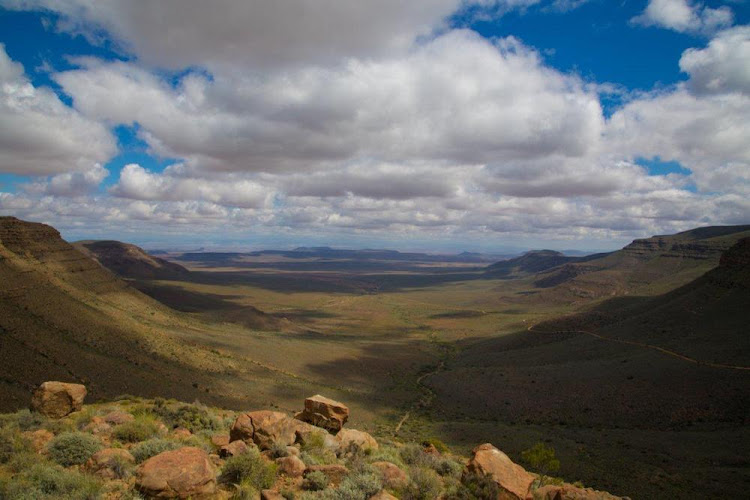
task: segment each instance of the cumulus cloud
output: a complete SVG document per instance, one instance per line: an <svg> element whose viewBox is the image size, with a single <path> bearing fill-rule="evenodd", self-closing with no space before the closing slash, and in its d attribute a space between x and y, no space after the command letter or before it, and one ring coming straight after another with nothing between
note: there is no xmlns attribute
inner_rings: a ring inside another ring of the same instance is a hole
<svg viewBox="0 0 750 500"><path fill-rule="evenodd" d="M632 19L633 23L645 26L657 26L680 32L709 34L731 25L733 21L733 12L729 7L723 6L716 8L711 8L699 2L692 2L688 0L650 0L643 13Z"/></svg>
<svg viewBox="0 0 750 500"><path fill-rule="evenodd" d="M162 174L153 174L137 164L128 164L122 169L118 183L109 190L112 194L119 197L141 200L177 201L186 200L204 201L219 205L225 205L246 208L257 208L265 206L271 203L273 193L257 183L248 180L227 178L220 180L214 180L202 178L185 177L182 165L169 166Z"/></svg>
<svg viewBox="0 0 750 500"><path fill-rule="evenodd" d="M44 194L48 195L73 197L88 194L95 190L109 174L108 170L99 164L97 164L89 170L82 172L69 172L60 174L53 176L46 180L33 182L22 186L25 191L32 193Z"/></svg>
<svg viewBox="0 0 750 500"><path fill-rule="evenodd" d="M750 96L750 26L741 26L723 31L710 41L707 47L701 49L693 48L684 52L679 62L680 69L690 75L689 85L692 92L700 94L713 94L737 92Z"/></svg>
<svg viewBox="0 0 750 500"><path fill-rule="evenodd" d="M106 127L97 121L87 118L65 105L52 90L42 87L34 87L26 77L22 66L10 59L3 44L0 44L0 172L28 175L45 175L75 170L86 171L96 164L107 160L116 152L116 141Z"/></svg>
<svg viewBox="0 0 750 500"><path fill-rule="evenodd" d="M253 73L214 76L213 81L192 73L183 79L176 90L144 70L127 63L91 63L81 69L58 74L55 79L73 98L76 108L95 119L124 123L139 122L148 145L164 156L183 158L189 167L210 170L271 172L317 168L327 163L348 161L359 158L377 158L386 162L435 160L467 164L518 158L543 157L552 154L572 157L584 155L596 144L603 125L599 99L576 78L544 67L537 54L511 37L493 43L470 31L452 31L398 58L349 62L339 68L314 67L265 75ZM113 92L121 98L110 99Z"/></svg>

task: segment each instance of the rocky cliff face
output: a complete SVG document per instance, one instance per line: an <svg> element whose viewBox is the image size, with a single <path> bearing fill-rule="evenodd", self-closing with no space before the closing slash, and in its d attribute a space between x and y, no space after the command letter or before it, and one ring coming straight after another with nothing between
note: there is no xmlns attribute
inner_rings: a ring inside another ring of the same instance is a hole
<svg viewBox="0 0 750 500"><path fill-rule="evenodd" d="M180 279L188 275L189 271L182 266L157 257L152 256L138 246L117 241L86 241L74 243L74 246L97 261L103 266L121 277L131 279Z"/></svg>

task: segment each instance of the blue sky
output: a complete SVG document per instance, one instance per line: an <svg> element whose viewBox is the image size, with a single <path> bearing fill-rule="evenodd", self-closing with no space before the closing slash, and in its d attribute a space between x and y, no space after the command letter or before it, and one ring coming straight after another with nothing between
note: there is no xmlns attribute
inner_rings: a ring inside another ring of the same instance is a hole
<svg viewBox="0 0 750 500"><path fill-rule="evenodd" d="M428 0L418 8L393 1L340 4L323 1L314 12L297 0L264 6L224 0L210 8L198 1L137 5L123 1L91 6L86 3L0 0L0 33L4 113L0 119L0 213L52 223L68 238L117 238L153 246L208 245L254 248L281 245L381 246L440 251L533 247L613 249L634 238L710 224L735 224L750 221L750 152L747 145L750 84L750 6L747 1L637 0L504 0L490 1Z"/></svg>

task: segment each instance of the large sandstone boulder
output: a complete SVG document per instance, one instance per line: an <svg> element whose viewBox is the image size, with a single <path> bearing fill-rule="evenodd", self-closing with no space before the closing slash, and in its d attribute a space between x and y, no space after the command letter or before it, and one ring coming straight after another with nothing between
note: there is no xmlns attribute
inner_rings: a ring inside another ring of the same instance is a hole
<svg viewBox="0 0 750 500"><path fill-rule="evenodd" d="M32 409L46 416L53 418L61 418L73 412L81 409L87 391L85 385L51 381L43 383L34 391L31 402Z"/></svg>
<svg viewBox="0 0 750 500"><path fill-rule="evenodd" d="M119 448L106 448L97 452L90 458L86 464L86 469L91 472L105 479L117 479L121 477L121 472L119 469L124 465L135 463L135 459L129 451Z"/></svg>
<svg viewBox="0 0 750 500"><path fill-rule="evenodd" d="M164 452L146 460L136 471L136 488L145 495L160 498L202 499L212 497L216 491L216 470L209 457L203 450L193 447L187 447L176 450Z"/></svg>
<svg viewBox="0 0 750 500"><path fill-rule="evenodd" d="M302 477L306 467L305 463L298 457L294 456L280 457L275 461L278 466L278 469L280 473L289 477Z"/></svg>
<svg viewBox="0 0 750 500"><path fill-rule="evenodd" d="M369 434L365 432L352 429L342 429L335 437L338 443L337 455L341 456L351 453L357 453L361 451L373 450L377 450L379 446L376 440Z"/></svg>
<svg viewBox="0 0 750 500"><path fill-rule="evenodd" d="M522 467L511 461L509 457L488 442L477 447L473 451L473 455L467 466L466 472L470 474L487 475L498 485L500 492L497 500L525 500L529 494L530 487L536 478Z"/></svg>
<svg viewBox="0 0 750 500"><path fill-rule="evenodd" d="M305 407L303 411L295 415L297 419L328 430L335 433L342 429L349 416L349 411L348 407L341 403L319 395L315 395L305 400Z"/></svg>
<svg viewBox="0 0 750 500"><path fill-rule="evenodd" d="M292 418L283 413L265 410L243 413L237 417L230 431L230 441L241 440L247 443L254 443L262 450L267 450L275 443L283 445L293 445L297 438L297 432L310 431L311 425Z"/></svg>

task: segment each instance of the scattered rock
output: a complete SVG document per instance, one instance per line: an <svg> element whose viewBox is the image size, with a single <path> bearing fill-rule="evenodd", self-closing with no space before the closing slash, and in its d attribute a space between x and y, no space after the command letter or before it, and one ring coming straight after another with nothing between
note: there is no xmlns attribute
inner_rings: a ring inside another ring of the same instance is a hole
<svg viewBox="0 0 750 500"><path fill-rule="evenodd" d="M290 477L302 477L305 471L306 466L302 460L296 456L280 457L275 461L278 465L278 469L280 473Z"/></svg>
<svg viewBox="0 0 750 500"><path fill-rule="evenodd" d="M525 500L528 496L531 485L536 478L520 466L511 461L509 457L489 443L485 443L475 448L466 469L468 473L490 476L500 489L500 500Z"/></svg>
<svg viewBox="0 0 750 500"><path fill-rule="evenodd" d="M328 430L335 433L342 429L349 416L349 411L348 407L341 403L320 395L316 395L306 399L304 403L305 407L303 411L295 415L297 419Z"/></svg>
<svg viewBox="0 0 750 500"><path fill-rule="evenodd" d="M129 451L119 448L106 448L95 453L88 461L85 466L87 470L105 479L119 479L123 476L117 469L124 464L134 464L135 460Z"/></svg>
<svg viewBox="0 0 750 500"><path fill-rule="evenodd" d="M348 468L342 465L334 464L329 465L315 465L309 466L305 469L304 474L306 476L312 472L318 471L323 472L334 486L338 485L349 473Z"/></svg>
<svg viewBox="0 0 750 500"><path fill-rule="evenodd" d="M175 429L174 429L172 433L173 437L177 438L178 439L184 439L188 438L192 435L191 431L185 428L180 427Z"/></svg>
<svg viewBox="0 0 750 500"><path fill-rule="evenodd" d="M274 490L266 489L267 490L262 490L261 495L261 500L285 500L284 496L279 493L279 492Z"/></svg>
<svg viewBox="0 0 750 500"><path fill-rule="evenodd" d="M119 425L130 422L134 421L135 417L131 414L123 411L112 411L103 417L104 422L113 425Z"/></svg>
<svg viewBox="0 0 750 500"><path fill-rule="evenodd" d="M216 490L216 469L205 452L199 448L191 447L187 447L176 450L164 452L146 460L136 471L136 488L146 495L161 498L190 498L195 499L212 497Z"/></svg>
<svg viewBox="0 0 750 500"><path fill-rule="evenodd" d="M50 381L43 383L34 391L31 402L32 409L42 414L51 418L61 418L75 411L80 410L87 392L85 385Z"/></svg>
<svg viewBox="0 0 750 500"><path fill-rule="evenodd" d="M46 448L46 446L50 440L54 437L53 433L45 429L39 429L35 431L27 431L23 433L23 436L29 440L34 451L38 453L43 452Z"/></svg>
<svg viewBox="0 0 750 500"><path fill-rule="evenodd" d="M220 448L229 444L230 440L229 435L220 434L218 435L213 435L211 438L211 443L218 448Z"/></svg>
<svg viewBox="0 0 750 500"><path fill-rule="evenodd" d="M297 438L297 431L305 431L313 426L292 418L283 413L265 410L245 413L237 417L230 432L230 441L242 440L248 443L254 443L262 450L270 449L273 444L293 445Z"/></svg>
<svg viewBox="0 0 750 500"><path fill-rule="evenodd" d="M398 489L405 486L408 482L408 478L405 472L396 465L390 462L384 461L372 462L372 466L378 469L382 475L384 485L389 488Z"/></svg>
<svg viewBox="0 0 750 500"><path fill-rule="evenodd" d="M398 498L392 495L386 491L384 490L383 490L378 493L370 497L369 500L398 500Z"/></svg>
<svg viewBox="0 0 750 500"><path fill-rule="evenodd" d="M107 434L111 431L112 427L110 424L106 423L102 417L94 416L91 421L82 429L95 435Z"/></svg>
<svg viewBox="0 0 750 500"><path fill-rule="evenodd" d="M219 456L223 458L231 457L247 453L249 452L250 448L244 441L237 440L230 443L226 445L221 447L219 451Z"/></svg>
<svg viewBox="0 0 750 500"><path fill-rule="evenodd" d="M341 456L350 453L357 453L361 451L372 450L377 450L379 446L376 440L369 434L365 432L352 429L342 429L335 437L338 443L337 455Z"/></svg>
<svg viewBox="0 0 750 500"><path fill-rule="evenodd" d="M622 500L621 498L608 493L594 490L590 488L580 488L566 483L562 485L549 485L541 487L533 492L533 496L534 500Z"/></svg>

